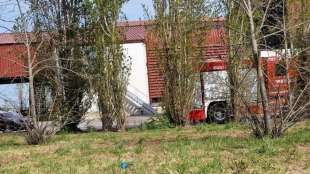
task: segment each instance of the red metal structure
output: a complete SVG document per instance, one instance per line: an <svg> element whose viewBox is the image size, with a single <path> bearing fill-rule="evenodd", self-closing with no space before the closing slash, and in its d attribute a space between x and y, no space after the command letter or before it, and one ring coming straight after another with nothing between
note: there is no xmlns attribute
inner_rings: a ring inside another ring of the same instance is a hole
<svg viewBox="0 0 310 174"><path fill-rule="evenodd" d="M214 20L214 25L205 35L206 40L201 49L202 51L202 65L201 74L206 74L201 76L201 89L202 93L201 100L203 107L194 109L189 115L189 119L192 121L202 121L206 119L206 114L211 106L217 105L221 106L228 103L226 99L206 100L204 96L210 95L204 85L205 82L204 77L207 73L218 72L226 72L227 66L227 62L228 48L225 42L225 38L223 26L223 19ZM147 67L149 90L150 103L158 103L163 96L164 92L164 81L161 74L156 56L156 43L147 30L147 26L150 25L150 21L135 21L131 22L119 23L119 27L124 29L124 43L135 43L142 42L146 44L147 62ZM8 83L15 79L21 79L28 76L25 70L25 63L24 59L25 47L22 43L18 34L0 34L0 83ZM278 64L280 63L279 57L266 57L261 59L265 69L265 74L267 74L266 83L270 104L274 104L280 101L285 104L288 93L288 87L286 79L284 75L277 71ZM250 107L253 113L262 113L261 108L254 105ZM291 70L289 75L294 76L295 72Z"/></svg>
<svg viewBox="0 0 310 174"><path fill-rule="evenodd" d="M22 78L27 76L27 74L25 70L26 61L24 56L26 52L26 48L25 47L20 41L18 34L14 34L4 33L5 34L0 34L0 84L3 83L8 83L12 81L18 81Z"/></svg>
<svg viewBox="0 0 310 174"><path fill-rule="evenodd" d="M21 33L0 33L0 84L5 84L13 82L18 82L22 80L22 79L27 81L26 61L26 48L23 42L24 35ZM146 27L145 29L146 21L132 21L130 22L120 22L119 25L120 28L123 33L124 39L124 43L140 43L145 41Z"/></svg>
<svg viewBox="0 0 310 174"><path fill-rule="evenodd" d="M228 49L225 43L225 39L223 23L224 21L221 17L220 19L214 20L214 24L212 28L207 32L205 36L206 38L203 45L201 49L202 53L202 59L205 63L204 66L203 71L208 70L222 69L223 61L227 59ZM155 103L159 102L163 95L164 89L164 81L161 74L156 56L157 52L155 48L156 48L156 39L152 37L151 30L146 35L145 41L147 49L147 63L149 83L149 94L151 103Z"/></svg>

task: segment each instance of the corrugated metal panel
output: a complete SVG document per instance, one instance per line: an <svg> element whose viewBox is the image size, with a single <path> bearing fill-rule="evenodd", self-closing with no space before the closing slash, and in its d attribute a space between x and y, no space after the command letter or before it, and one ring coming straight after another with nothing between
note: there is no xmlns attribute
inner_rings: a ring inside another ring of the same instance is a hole
<svg viewBox="0 0 310 174"><path fill-rule="evenodd" d="M0 79L12 79L21 77L25 77L27 73L26 72L24 67L25 65L25 57L23 56L26 50L24 46L22 45L13 45L9 44L11 45L0 45Z"/></svg>
<svg viewBox="0 0 310 174"><path fill-rule="evenodd" d="M141 25L134 25L132 26L128 26L124 27L122 32L125 37L125 43L138 42L142 42L144 41L145 33L145 26ZM130 25L129 23L128 25Z"/></svg>
<svg viewBox="0 0 310 174"><path fill-rule="evenodd" d="M0 36L0 42L1 46L3 44L12 44L17 43L17 36L18 36L17 34L9 33L1 33Z"/></svg>
<svg viewBox="0 0 310 174"><path fill-rule="evenodd" d="M138 42L143 42L145 37L145 29L147 22L148 21L130 21L126 22L122 22L118 23L119 28L121 29L122 35L123 35L125 39L124 40L125 43ZM17 44L22 44L25 40L25 35L22 33L0 33L0 45ZM35 38L32 33L28 33L28 36L32 42L35 42ZM43 33L44 36L49 37L49 35L45 33L46 34Z"/></svg>
<svg viewBox="0 0 310 174"><path fill-rule="evenodd" d="M149 94L151 102L157 102L163 97L164 91L164 80L161 74L156 54L158 54L155 49L156 43L155 39L152 39L152 34L148 33L146 37L147 55L147 66L148 70L149 88ZM205 42L201 48L200 46L200 52L202 55L203 59L207 64L207 61L213 59L218 61L209 65L216 66L220 65L226 68L225 60L227 57L228 52L228 48L225 44L224 33L223 27L218 28L214 28L206 34L206 38ZM212 70L213 67L207 66L204 70Z"/></svg>
<svg viewBox="0 0 310 174"><path fill-rule="evenodd" d="M150 102L158 102L158 99L162 97L163 96L164 88L164 82L163 77L162 77L158 60L156 58L156 51L151 47L147 47L147 64L148 74L149 90Z"/></svg>
<svg viewBox="0 0 310 174"><path fill-rule="evenodd" d="M146 26L150 24L150 21L128 21L126 22L120 22L118 23L118 27L120 28L122 35L123 33L124 41L125 43L129 43L144 42L146 30Z"/></svg>
<svg viewBox="0 0 310 174"><path fill-rule="evenodd" d="M25 35L21 33L0 33L0 45L17 44L23 44L25 40ZM35 42L35 39L33 34L32 33L28 33L28 36L31 42Z"/></svg>

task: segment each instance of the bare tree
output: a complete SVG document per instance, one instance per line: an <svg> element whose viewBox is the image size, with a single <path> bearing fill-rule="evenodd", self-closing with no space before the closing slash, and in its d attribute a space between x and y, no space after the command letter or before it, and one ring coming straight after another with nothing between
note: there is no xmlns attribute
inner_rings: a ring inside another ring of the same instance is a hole
<svg viewBox="0 0 310 174"><path fill-rule="evenodd" d="M256 69L258 85L258 100L263 109L264 120L260 123L260 118L249 109L251 106L244 98L243 91L237 90L241 84L238 81L237 86L232 84L232 90L237 93L246 109L250 113L254 132L260 137L267 135L280 136L289 127L302 118L309 107L307 102L300 95L306 96L308 90L307 81L303 87L299 86L294 82L297 76L294 70L306 68L296 63L296 56L305 52L306 49L294 48L294 43L290 40L295 40L291 32L301 26L305 26L306 21L300 22L293 25L288 25L287 1L275 1L267 0L263 1L247 0L237 1L233 0L231 1L223 1L230 6L227 6L229 18L228 24L229 28L230 49L231 53L234 45L241 44L246 48L251 48L251 54L247 54L247 50L242 50L244 58L248 55L253 58L251 61ZM284 62L283 66L285 79L288 93L284 100L284 95L280 93L281 87L276 87L275 82L270 82L269 75L265 73L267 67L264 67L264 61L260 57L260 49L269 50L276 52L276 56L279 62ZM243 21L241 26L234 26L235 21L231 21L231 15ZM232 31L239 36L240 40L233 40ZM277 91L270 91L274 88L279 90L277 95L271 98L271 94ZM273 83L268 88L269 92L267 91L266 82ZM237 72L232 72L230 76L235 77ZM243 43L237 42L244 38ZM245 64L245 58L240 64ZM242 13L234 13L239 11Z"/></svg>
<svg viewBox="0 0 310 174"><path fill-rule="evenodd" d="M270 111L269 107L267 90L265 84L265 79L263 70L263 66L260 62L259 46L258 45L257 31L261 29L256 27L257 26L254 21L255 8L252 6L256 4L253 4L252 0L243 0L242 6L246 13L249 21L249 25L251 38L252 50L252 54L255 65L257 68L257 75L261 98L261 103L263 107L264 121L265 126L264 133L268 135L271 131L271 120ZM268 15L268 10L267 8L264 12L265 17L267 13ZM261 23L261 25L263 25L265 21L264 16ZM270 1L267 2L270 3Z"/></svg>
<svg viewBox="0 0 310 174"><path fill-rule="evenodd" d="M226 18L225 23L226 37L223 37L229 49L228 63L227 70L229 79L230 95L230 99L232 111L233 116L236 121L240 121L242 118L242 100L239 94L244 92L245 84L242 83L247 75L248 74L240 72L245 68L244 64L246 60L246 56L249 54L250 50L249 48L250 46L245 33L249 32L246 25L247 24L247 20L245 16L243 11L239 8L237 8L238 4L237 5L234 1L224 0L218 5L217 9L218 8L226 9Z"/></svg>
<svg viewBox="0 0 310 174"><path fill-rule="evenodd" d="M59 110L60 106L59 103L59 89L61 92L64 83L68 82L67 78L61 79L61 84L58 76L53 75L58 71L69 72L80 78L86 79L90 78L81 71L77 71L77 69L72 68L72 61L70 66L58 66L57 63L54 52L55 48L53 37L47 32L43 32L37 28L32 32L28 32L33 27L38 24L36 13L33 11L23 11L20 0L16 0L19 14L15 27L16 33L16 42L23 43L19 57L21 59L25 59L24 67L24 71L27 72L27 78L29 82L29 101L30 105L29 110L29 118L26 125L27 132L26 135L26 141L30 144L40 144L45 142L52 136L65 126L72 123L72 119L71 113L77 113L76 107L83 107L85 103L81 103L85 95L85 91L80 91L77 93L71 93L70 99L65 101L71 101L73 104L63 110ZM59 58L59 60L64 60L67 64L71 59L72 58L63 59ZM45 109L44 110L40 109L42 105ZM63 93L60 94L63 98Z"/></svg>
<svg viewBox="0 0 310 174"><path fill-rule="evenodd" d="M283 31L283 39L282 46L285 50L279 53L282 58L282 68L285 73L288 93L287 102L287 107L275 106L276 110L278 111L274 119L272 136L279 137L289 128L299 121L308 116L308 112L310 111L310 105L309 101L310 95L309 63L310 53L309 55L310 46L308 36L309 38L310 14L305 8L307 5L306 1L301 0L299 1L282 1L282 11L283 16L277 19L279 24L279 28ZM298 8L300 13L295 14ZM277 98L280 104L281 98Z"/></svg>
<svg viewBox="0 0 310 174"><path fill-rule="evenodd" d="M51 1L29 0L30 9L29 12L32 16L34 24L33 28L35 32L40 32L44 31L44 34L49 36L49 48L44 50L45 54L49 53L51 59L53 59L52 66L56 67L54 73L46 72L46 76L43 72L40 75L40 80L37 80L38 86L44 87L41 82L49 81L50 77L52 79L51 83L45 83L52 91L57 98L56 104L57 108L55 112L68 115L71 121L66 125L66 129L70 131L76 131L78 123L89 107L90 105L89 97L85 97L90 93L90 80L83 77L88 73L88 62L90 57L89 40L91 36L89 29L90 12L86 1L79 0L77 1L64 0L60 1L56 0ZM83 76L78 75L83 73Z"/></svg>
<svg viewBox="0 0 310 174"><path fill-rule="evenodd" d="M36 46L34 50L33 44L34 34L31 34L27 31L30 26L29 17L22 10L20 1L16 0L17 5L19 13L19 18L16 27L21 33L18 37L22 37L17 39L21 39L25 47L26 53L26 60L25 69L28 73L29 85L29 104L30 102L29 111L29 120L26 124L27 131L26 138L27 143L32 144L38 144L43 143L56 131L47 131L46 127L47 126L39 123L39 118L37 114L35 95L35 89L34 82L35 72L34 68L35 60L37 55L37 51L39 50L43 43L43 42L38 43L37 48Z"/></svg>

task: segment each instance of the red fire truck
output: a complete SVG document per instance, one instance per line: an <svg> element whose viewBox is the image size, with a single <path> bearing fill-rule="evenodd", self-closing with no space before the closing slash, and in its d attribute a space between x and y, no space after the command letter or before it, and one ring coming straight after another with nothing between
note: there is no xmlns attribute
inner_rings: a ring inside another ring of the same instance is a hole
<svg viewBox="0 0 310 174"><path fill-rule="evenodd" d="M227 61L219 59L208 59L205 63L204 67L200 73L200 81L197 86L194 110L193 108L189 115L189 121L196 122L203 121L207 119L217 123L222 123L228 120L231 114L229 114L230 93L229 82L227 71ZM286 68L285 63L280 54L274 51L261 51L260 61L263 65L265 74L265 82L269 100L269 104L271 107L271 112L276 112L276 108L280 105L284 106L287 102L288 92L288 84L286 74ZM256 104L259 98L257 95L257 84L256 71L255 67L251 66L243 69L240 72L243 79L243 84L246 88L243 92L242 96L246 98L249 103L250 111L256 114L262 114L262 107ZM293 67L289 67L289 77L295 76L296 72Z"/></svg>

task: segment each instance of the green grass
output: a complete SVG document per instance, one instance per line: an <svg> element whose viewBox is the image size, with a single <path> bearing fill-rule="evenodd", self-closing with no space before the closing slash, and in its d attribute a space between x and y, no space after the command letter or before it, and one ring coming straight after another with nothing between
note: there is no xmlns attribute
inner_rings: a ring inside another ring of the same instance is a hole
<svg viewBox="0 0 310 174"><path fill-rule="evenodd" d="M282 137L277 139L266 138L261 140L253 138L248 127L244 125L240 125L231 123L222 125L210 124L204 124L183 128L164 128L147 130L143 128L137 129L132 129L127 132L113 133L94 132L79 134L72 134L62 133L52 138L50 142L44 145L36 146L30 146L25 144L22 135L18 134L0 134L0 173L57 173L61 174L66 173L95 173L160 173L183 174L193 173L197 174L222 173L268 173L272 174L277 173L310 173L310 121L305 121L290 129L288 133ZM128 170L121 170L119 166L121 160L126 161L129 165Z"/></svg>

